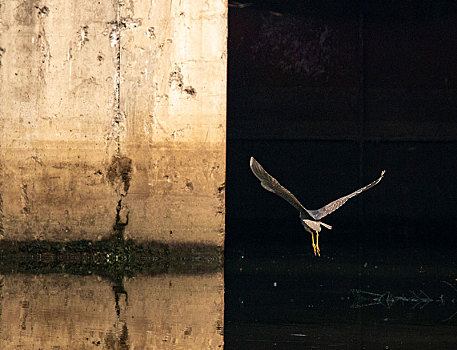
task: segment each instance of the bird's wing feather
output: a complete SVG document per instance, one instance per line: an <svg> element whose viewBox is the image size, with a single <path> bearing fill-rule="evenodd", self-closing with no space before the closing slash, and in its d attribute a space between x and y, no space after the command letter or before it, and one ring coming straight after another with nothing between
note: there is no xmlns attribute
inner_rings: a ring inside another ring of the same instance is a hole
<svg viewBox="0 0 457 350"><path fill-rule="evenodd" d="M250 163L250 167L253 173L260 181L263 188L277 195L285 200L299 211L307 215L306 216L311 218L310 214L292 193L281 185L278 181L265 171L261 165L251 156Z"/></svg>
<svg viewBox="0 0 457 350"><path fill-rule="evenodd" d="M368 185L357 190L350 194L340 198L330 203L319 209L315 210L308 210L309 214L316 220L319 220L335 211L348 201L349 199L358 195L366 190L370 189L381 181L385 173L385 170L383 170L379 178Z"/></svg>

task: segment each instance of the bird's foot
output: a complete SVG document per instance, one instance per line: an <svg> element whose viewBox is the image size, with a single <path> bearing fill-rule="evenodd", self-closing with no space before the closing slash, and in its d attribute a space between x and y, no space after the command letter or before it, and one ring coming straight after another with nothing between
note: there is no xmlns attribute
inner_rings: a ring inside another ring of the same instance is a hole
<svg viewBox="0 0 457 350"><path fill-rule="evenodd" d="M315 256L319 255L320 257L320 251L318 246L316 246L313 242L312 247L313 245L314 254Z"/></svg>

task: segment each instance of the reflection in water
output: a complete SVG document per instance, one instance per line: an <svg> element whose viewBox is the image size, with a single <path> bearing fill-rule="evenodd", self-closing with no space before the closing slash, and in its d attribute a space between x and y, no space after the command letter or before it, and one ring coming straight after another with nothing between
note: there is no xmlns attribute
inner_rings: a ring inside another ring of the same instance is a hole
<svg viewBox="0 0 457 350"><path fill-rule="evenodd" d="M128 300L128 296L127 292L124 288L123 279L119 279L121 280L116 282L119 284L113 286L112 288L114 292L115 306L116 313L117 319L113 327L113 331L108 334L105 339L105 344L108 349L114 349L125 350L129 349L128 334L128 328L125 317L121 317L120 296L125 296L125 310L127 310ZM124 311L123 315L126 313Z"/></svg>
<svg viewBox="0 0 457 350"><path fill-rule="evenodd" d="M422 290L418 293L411 291L411 296L395 296L389 291L382 294L369 292L356 289L352 289L351 291L354 297L354 301L351 307L354 308L366 307L376 305L381 305L387 308L391 308L394 303L402 302L412 304L414 309L417 307L422 308L433 302L438 302L444 304L443 294L440 298L435 300L431 298Z"/></svg>
<svg viewBox="0 0 457 350"><path fill-rule="evenodd" d="M113 282L94 275L83 276L64 274L6 274L1 277L1 287L0 294L1 310L0 349L90 349L94 348L115 349L215 349L222 348L223 340L221 329L223 322L223 278L222 271L203 274L162 274L153 276L139 275Z"/></svg>
<svg viewBox="0 0 457 350"><path fill-rule="evenodd" d="M241 255L225 261L225 281L227 288L224 334L226 349L288 349L415 349L455 349L457 338L455 330L457 319L457 284L442 281L456 281L455 258L444 253L436 254L432 252L414 251L388 255L381 251L364 256L350 255L323 256L319 261L309 254L290 256L277 256L273 259L252 258Z"/></svg>
<svg viewBox="0 0 457 350"><path fill-rule="evenodd" d="M389 310L394 304L410 305L412 309L422 309L431 304L437 304L441 306L451 306L455 307L456 302L457 304L456 295L450 297L440 293L439 297L431 297L423 290L416 291L412 290L409 291L409 296L401 295L399 296L393 295L389 290L381 294L357 289L351 289L353 301L351 308L358 308L381 305ZM457 292L457 287L446 281L441 281L451 288L454 294ZM457 311L444 320L445 321L451 320L457 313Z"/></svg>

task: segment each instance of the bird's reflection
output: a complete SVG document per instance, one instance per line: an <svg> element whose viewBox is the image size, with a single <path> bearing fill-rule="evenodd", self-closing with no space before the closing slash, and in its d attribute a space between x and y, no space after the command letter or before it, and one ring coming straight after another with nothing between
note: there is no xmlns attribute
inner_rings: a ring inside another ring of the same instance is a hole
<svg viewBox="0 0 457 350"><path fill-rule="evenodd" d="M379 305L389 309L396 305L408 305L412 309L423 309L429 305L433 304L443 306L452 306L455 308L457 301L455 295L450 295L440 294L439 296L431 297L423 290L417 290L419 291L410 290L406 295L394 295L391 291L387 291L380 293L373 292L357 289L351 289L352 301L351 308L364 308ZM457 288L452 284L446 281L442 281L443 284L448 286L454 293L457 292ZM450 316L442 321L449 321L457 315L457 311Z"/></svg>

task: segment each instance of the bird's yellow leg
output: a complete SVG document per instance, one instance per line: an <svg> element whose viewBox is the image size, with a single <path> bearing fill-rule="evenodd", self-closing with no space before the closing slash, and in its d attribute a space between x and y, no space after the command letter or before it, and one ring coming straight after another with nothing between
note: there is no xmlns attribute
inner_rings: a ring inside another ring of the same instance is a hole
<svg viewBox="0 0 457 350"><path fill-rule="evenodd" d="M315 233L311 232L312 240L312 244L315 256L317 254L316 247L314 239L314 234Z"/></svg>
<svg viewBox="0 0 457 350"><path fill-rule="evenodd" d="M320 256L320 251L318 242L319 234L320 233L316 232L316 250L318 255Z"/></svg>

